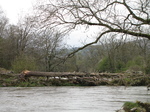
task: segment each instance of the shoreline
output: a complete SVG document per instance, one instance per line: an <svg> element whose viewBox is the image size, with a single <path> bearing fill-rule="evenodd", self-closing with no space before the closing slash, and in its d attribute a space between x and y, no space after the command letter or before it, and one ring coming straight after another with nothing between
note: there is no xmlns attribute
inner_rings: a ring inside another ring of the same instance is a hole
<svg viewBox="0 0 150 112"><path fill-rule="evenodd" d="M21 80L18 76L19 75L13 74L0 74L0 87L36 87L53 86L146 86L150 84L150 75L142 75L144 76L134 75L133 78L131 74L129 78L129 75L125 74L120 78L115 78L111 79L103 77L103 79L96 80L95 78L91 77L87 77L69 78L51 78L47 79L47 77L33 77L33 76L25 80Z"/></svg>

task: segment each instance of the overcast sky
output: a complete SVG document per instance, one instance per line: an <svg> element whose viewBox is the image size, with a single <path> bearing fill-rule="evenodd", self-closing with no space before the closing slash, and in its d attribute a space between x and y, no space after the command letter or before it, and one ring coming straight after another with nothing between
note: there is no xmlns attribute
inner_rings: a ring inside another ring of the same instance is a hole
<svg viewBox="0 0 150 112"><path fill-rule="evenodd" d="M6 15L8 19L9 17L9 22L12 24L16 24L20 16L24 16L25 14L29 13L29 12L32 8L32 6L35 2L37 0L0 0L0 6Z"/></svg>
<svg viewBox="0 0 150 112"><path fill-rule="evenodd" d="M29 14L27 13L32 13L32 8L36 3L37 0L0 0L0 6L6 15L9 20L9 23L12 24L17 24L19 18L24 16L25 15ZM84 32L84 29L81 33L81 29L79 33L79 31L75 31L69 35L67 41L66 39L66 43L70 45L71 46L75 47L84 45L84 44L93 40L93 39L89 37L93 35L91 35L89 34L87 39L87 32Z"/></svg>

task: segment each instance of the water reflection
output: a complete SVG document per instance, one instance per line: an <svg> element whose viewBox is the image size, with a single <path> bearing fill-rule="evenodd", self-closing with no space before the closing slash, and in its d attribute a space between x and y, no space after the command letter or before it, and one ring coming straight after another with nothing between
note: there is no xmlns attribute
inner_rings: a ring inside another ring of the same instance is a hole
<svg viewBox="0 0 150 112"><path fill-rule="evenodd" d="M124 102L127 101L137 101L150 102L150 91L147 91L146 87L126 87L128 88L122 87L116 87L100 86L96 86L94 87L33 87L25 88L19 87L15 88L17 87L0 88L0 112L92 112L90 111L97 112L115 112L115 110L120 109Z"/></svg>

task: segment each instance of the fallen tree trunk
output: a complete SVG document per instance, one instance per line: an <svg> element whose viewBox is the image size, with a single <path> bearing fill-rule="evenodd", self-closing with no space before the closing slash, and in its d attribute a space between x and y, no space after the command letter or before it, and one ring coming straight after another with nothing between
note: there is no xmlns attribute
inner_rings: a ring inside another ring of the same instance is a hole
<svg viewBox="0 0 150 112"><path fill-rule="evenodd" d="M47 77L73 77L75 76L80 77L89 76L89 77L93 76L97 76L97 74L93 74L81 72L45 72L31 71L26 71L28 70L24 71L21 73L24 77L29 77L33 76L38 77L44 77L42 76Z"/></svg>
<svg viewBox="0 0 150 112"><path fill-rule="evenodd" d="M28 79L28 78L33 76L36 77L47 77L47 79L50 77L54 78L56 77L61 79L62 78L75 79L73 78L82 77L80 78L84 77L88 77L91 78L95 80L101 80L105 79L110 80L114 79L118 79L122 78L121 79L125 77L129 77L129 75L126 76L125 74L121 73L93 73L77 72L47 72L31 71L26 70L24 71L23 71L19 77L20 79L24 80ZM131 78L131 75L130 76Z"/></svg>
<svg viewBox="0 0 150 112"><path fill-rule="evenodd" d="M70 76L85 77L83 76L88 77L95 77L93 76L100 77L98 76L103 77L109 77L107 78L114 77L119 77L123 75L124 74L119 73L121 74L117 73L93 73L79 72L46 72L32 71L30 71L26 70L21 73L21 74L25 76L26 77L35 76L39 77L37 76L42 77L42 76L55 77L66 77Z"/></svg>

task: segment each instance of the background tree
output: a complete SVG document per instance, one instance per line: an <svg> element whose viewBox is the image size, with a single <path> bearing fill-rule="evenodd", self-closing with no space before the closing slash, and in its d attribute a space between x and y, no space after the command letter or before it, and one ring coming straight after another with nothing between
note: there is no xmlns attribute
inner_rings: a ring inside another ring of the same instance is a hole
<svg viewBox="0 0 150 112"><path fill-rule="evenodd" d="M36 47L35 50L38 53L36 53L39 59L39 62L42 63L43 63L44 68L42 67L45 71L55 71L57 67L62 60L61 59L61 50L63 47L62 41L63 35L60 33L54 30L50 30L46 29L45 30L39 31L36 35L34 39L34 44L32 45Z"/></svg>
<svg viewBox="0 0 150 112"><path fill-rule="evenodd" d="M0 9L0 67L3 66L7 68L8 68L8 64L10 64L7 60L6 62L7 58L7 57L5 53L5 50L7 50L6 47L6 40L5 39L7 35L6 34L7 32L8 20L5 15L1 8Z"/></svg>
<svg viewBox="0 0 150 112"><path fill-rule="evenodd" d="M149 65L149 61L150 57L149 59L150 55L150 40L148 39L138 38L136 42L138 44L140 53L140 56L143 57L142 60L143 58L142 63L143 69L146 74L149 70L148 70L150 66Z"/></svg>
<svg viewBox="0 0 150 112"><path fill-rule="evenodd" d="M1 8L0 9L0 38L4 37L4 36L6 29L6 28L8 24L8 20L5 15Z"/></svg>
<svg viewBox="0 0 150 112"><path fill-rule="evenodd" d="M27 43L28 45L29 43L30 42L32 37L31 26L29 25L32 25L27 22L29 21L25 21L17 25L7 25L7 26L4 38L2 39L4 39L3 48L3 59L6 64L7 62L7 66L6 67L4 63L1 65L6 68L11 68L11 64L14 60L20 56L25 54L27 50L26 51L27 47Z"/></svg>
<svg viewBox="0 0 150 112"><path fill-rule="evenodd" d="M36 20L34 16L27 16L23 18L22 18L18 21L17 25L13 25L9 24L4 14L0 11L0 67L6 68L8 69L12 69L16 72L20 72L25 69L32 70L50 71L54 71L58 68L57 65L62 61L61 58L62 54L61 50L63 47L62 41L63 37L63 34L62 34L57 31L53 29L49 29L45 27L41 27Z"/></svg>

